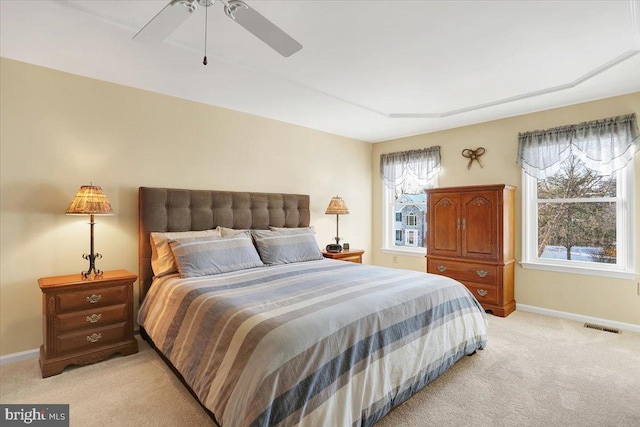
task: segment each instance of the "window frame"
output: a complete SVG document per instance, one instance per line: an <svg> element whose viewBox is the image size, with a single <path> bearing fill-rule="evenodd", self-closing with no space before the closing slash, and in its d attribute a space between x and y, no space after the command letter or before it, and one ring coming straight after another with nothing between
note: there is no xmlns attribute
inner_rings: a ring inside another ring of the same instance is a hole
<svg viewBox="0 0 640 427"><path fill-rule="evenodd" d="M616 226L617 250L619 254L616 264L599 263L584 261L556 260L539 258L537 254L538 246L538 212L537 179L522 171L522 208L523 212L522 237L522 258L520 265L524 268L625 279L634 279L636 275L634 263L634 219L635 204L633 188L634 180L634 171L633 160L626 167L616 172L617 176L616 195Z"/></svg>
<svg viewBox="0 0 640 427"><path fill-rule="evenodd" d="M413 227L417 226L417 216L412 212L408 214L406 218L407 219L406 224L406 226Z"/></svg>
<svg viewBox="0 0 640 427"><path fill-rule="evenodd" d="M382 182L382 208L383 212L382 219L382 245L381 252L388 254L403 255L419 257L424 257L426 254L426 247L418 246L395 246L395 205L394 200L395 190L390 189ZM429 180L428 184L432 184L429 188L437 188L439 183L439 175L437 174ZM424 220L427 220L426 210Z"/></svg>

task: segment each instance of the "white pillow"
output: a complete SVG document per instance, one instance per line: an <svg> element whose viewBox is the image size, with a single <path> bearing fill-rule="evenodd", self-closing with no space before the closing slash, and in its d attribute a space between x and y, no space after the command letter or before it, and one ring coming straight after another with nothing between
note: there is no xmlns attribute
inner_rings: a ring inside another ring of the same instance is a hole
<svg viewBox="0 0 640 427"><path fill-rule="evenodd" d="M157 277L176 272L178 271L178 267L175 261L173 252L172 252L168 242L169 239L201 237L220 237L221 235L218 229L213 229L209 230L180 232L154 232L150 233L150 240L152 252L151 260L152 268L155 277Z"/></svg>
<svg viewBox="0 0 640 427"><path fill-rule="evenodd" d="M220 236L229 236L238 234L246 232L250 232L250 230L244 229L235 229L219 226L215 229L222 235Z"/></svg>
<svg viewBox="0 0 640 427"><path fill-rule="evenodd" d="M306 227L275 227L269 226L269 230L274 231L282 232L297 233L305 233L305 232L309 233L316 234L315 228L312 224L312 226Z"/></svg>

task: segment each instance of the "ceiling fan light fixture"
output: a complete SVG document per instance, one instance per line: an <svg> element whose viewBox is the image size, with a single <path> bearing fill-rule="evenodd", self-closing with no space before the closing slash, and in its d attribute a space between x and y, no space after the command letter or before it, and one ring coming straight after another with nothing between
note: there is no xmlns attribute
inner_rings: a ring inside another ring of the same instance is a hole
<svg viewBox="0 0 640 427"><path fill-rule="evenodd" d="M225 14L229 17L234 20L236 20L236 18L234 14L237 10L242 8L248 10L249 8L243 1L239 0L230 0L225 6L224 8Z"/></svg>
<svg viewBox="0 0 640 427"><path fill-rule="evenodd" d="M216 0L197 0L197 2L200 6L205 7L209 7L214 5L215 1Z"/></svg>
<svg viewBox="0 0 640 427"><path fill-rule="evenodd" d="M177 4L182 6L186 8L189 12L190 13L194 13L197 9L197 5L196 0L173 0L171 3L172 6L175 6Z"/></svg>

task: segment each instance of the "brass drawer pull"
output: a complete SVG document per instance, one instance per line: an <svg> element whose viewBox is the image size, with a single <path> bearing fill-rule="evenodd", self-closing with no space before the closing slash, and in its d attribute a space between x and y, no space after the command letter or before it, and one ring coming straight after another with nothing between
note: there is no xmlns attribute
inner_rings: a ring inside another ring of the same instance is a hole
<svg viewBox="0 0 640 427"><path fill-rule="evenodd" d="M483 270L477 270L477 275L482 278L486 277L488 274L488 272Z"/></svg>
<svg viewBox="0 0 640 427"><path fill-rule="evenodd" d="M90 336L88 336L86 337L88 342L90 342L94 343L98 341L102 338L102 335L99 333L94 333Z"/></svg>
<svg viewBox="0 0 640 427"><path fill-rule="evenodd" d="M94 304L96 303L102 298L101 295L92 294L91 296L86 297L86 301L92 304Z"/></svg>
<svg viewBox="0 0 640 427"><path fill-rule="evenodd" d="M95 323L101 319L102 315L103 314L92 314L91 316L87 316L86 319L87 322L91 323Z"/></svg>
<svg viewBox="0 0 640 427"><path fill-rule="evenodd" d="M442 265L438 265L437 267L438 271L443 272L445 272L447 269L447 267Z"/></svg>
<svg viewBox="0 0 640 427"><path fill-rule="evenodd" d="M488 291L484 289L478 289L477 292L480 296L486 296L488 293Z"/></svg>

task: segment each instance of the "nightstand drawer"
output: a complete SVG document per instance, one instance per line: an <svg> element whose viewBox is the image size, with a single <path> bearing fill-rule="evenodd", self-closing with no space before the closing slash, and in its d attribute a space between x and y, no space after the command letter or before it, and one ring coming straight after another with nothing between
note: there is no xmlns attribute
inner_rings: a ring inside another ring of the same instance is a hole
<svg viewBox="0 0 640 427"><path fill-rule="evenodd" d="M436 260L430 259L428 262L428 272L431 273L444 275L460 281L470 281L487 284L498 285L498 267L484 264L477 264L466 262L460 262L445 260Z"/></svg>
<svg viewBox="0 0 640 427"><path fill-rule="evenodd" d="M118 305L78 312L56 315L56 319L58 326L58 331L61 333L88 328L94 328L113 323L127 321L128 315L126 303Z"/></svg>
<svg viewBox="0 0 640 427"><path fill-rule="evenodd" d="M83 331L60 335L56 339L56 345L57 353L60 354L87 350L88 351L109 344L124 341L127 333L127 322L116 324L99 328L88 329Z"/></svg>
<svg viewBox="0 0 640 427"><path fill-rule="evenodd" d="M467 282L462 282L469 290L474 296L481 304L490 304L494 305L498 304L498 287L496 286Z"/></svg>
<svg viewBox="0 0 640 427"><path fill-rule="evenodd" d="M101 288L75 292L61 292L57 294L56 312L60 313L78 310L89 310L96 307L103 307L112 305L125 303L127 300L127 287L125 284L106 288Z"/></svg>

